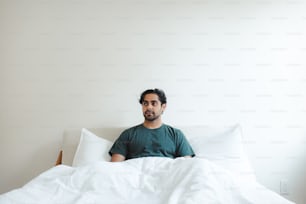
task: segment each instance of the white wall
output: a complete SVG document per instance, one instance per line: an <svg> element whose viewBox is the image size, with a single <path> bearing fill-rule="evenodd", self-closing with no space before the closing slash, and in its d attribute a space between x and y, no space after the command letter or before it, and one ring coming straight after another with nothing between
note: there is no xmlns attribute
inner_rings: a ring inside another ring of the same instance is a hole
<svg viewBox="0 0 306 204"><path fill-rule="evenodd" d="M243 126L246 146L259 181L271 189L279 193L279 182L283 179L287 180L289 185L289 193L286 197L298 203L305 203L306 143L306 25L306 5L304 1L255 0L191 1L152 0L148 1L131 0L113 1L88 1L0 0L0 98L0 156L0 193L22 185L41 172L51 167L60 149L61 139L64 130L71 128L113 126L129 126L142 122L142 117L137 100L141 91L148 88L163 88L168 96L168 108L164 116L164 122L174 125L195 125L199 124L223 126L239 123Z"/></svg>

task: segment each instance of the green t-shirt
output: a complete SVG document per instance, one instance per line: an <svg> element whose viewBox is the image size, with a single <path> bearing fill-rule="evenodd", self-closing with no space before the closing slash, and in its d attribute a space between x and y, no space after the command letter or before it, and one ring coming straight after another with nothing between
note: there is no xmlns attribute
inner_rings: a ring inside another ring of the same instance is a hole
<svg viewBox="0 0 306 204"><path fill-rule="evenodd" d="M148 129L141 124L126 130L122 132L118 139L115 142L109 152L110 155L115 154L120 154L124 156L128 159L143 157L155 156L164 157L168 157L173 158L185 156L193 156L195 155L190 145L181 131L168 125L164 124L160 127L155 129Z"/></svg>

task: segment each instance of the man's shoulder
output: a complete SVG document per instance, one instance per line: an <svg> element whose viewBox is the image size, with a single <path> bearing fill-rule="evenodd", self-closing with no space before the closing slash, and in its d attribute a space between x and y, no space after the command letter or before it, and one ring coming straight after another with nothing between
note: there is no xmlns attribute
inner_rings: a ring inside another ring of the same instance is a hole
<svg viewBox="0 0 306 204"><path fill-rule="evenodd" d="M178 128L175 127L171 125L165 124L163 124L164 128L170 131L171 132L175 133L176 134L182 134L182 131Z"/></svg>
<svg viewBox="0 0 306 204"><path fill-rule="evenodd" d="M139 124L135 125L126 129L127 130L133 130L141 128L143 125L142 124Z"/></svg>
<svg viewBox="0 0 306 204"><path fill-rule="evenodd" d="M167 124L163 124L164 127L176 130L178 130L180 129L172 125Z"/></svg>
<svg viewBox="0 0 306 204"><path fill-rule="evenodd" d="M142 124L139 124L131 127L127 127L129 128L124 129L122 133L128 133L138 130L142 127Z"/></svg>

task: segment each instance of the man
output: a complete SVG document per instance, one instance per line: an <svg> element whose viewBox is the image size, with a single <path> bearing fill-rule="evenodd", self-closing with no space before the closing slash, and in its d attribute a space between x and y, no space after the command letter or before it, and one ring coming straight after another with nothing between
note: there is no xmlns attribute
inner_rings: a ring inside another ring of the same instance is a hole
<svg viewBox="0 0 306 204"><path fill-rule="evenodd" d="M166 108L167 103L165 93L159 89L148 89L142 93L139 101L142 106L144 121L142 124L135 126L123 131L112 147L109 152L112 162L117 162L135 158L155 156L175 158L178 157L193 157L194 153L190 145L181 131L168 125L162 123L161 116Z"/></svg>

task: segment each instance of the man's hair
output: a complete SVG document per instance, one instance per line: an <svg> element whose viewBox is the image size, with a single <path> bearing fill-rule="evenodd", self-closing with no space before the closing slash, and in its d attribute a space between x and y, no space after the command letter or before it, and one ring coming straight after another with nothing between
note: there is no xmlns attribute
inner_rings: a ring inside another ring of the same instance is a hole
<svg viewBox="0 0 306 204"><path fill-rule="evenodd" d="M158 95L159 101L162 103L160 104L165 104L167 103L167 99L165 94L163 90L159 89L155 89L157 88L153 89L149 89L143 92L140 97L139 102L141 104L142 104L144 99L145 95L150 94L154 94Z"/></svg>

